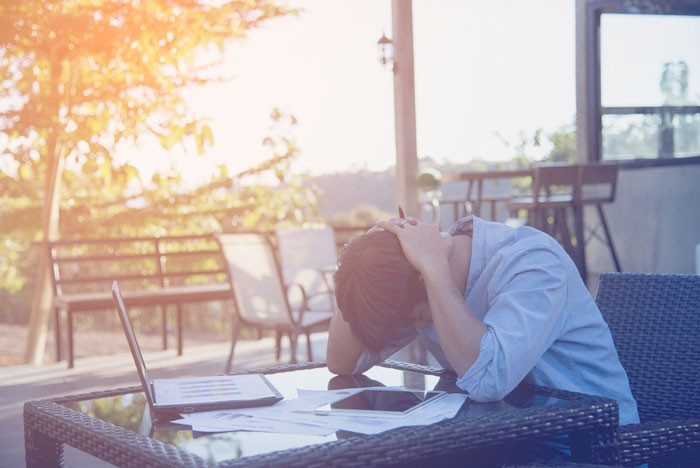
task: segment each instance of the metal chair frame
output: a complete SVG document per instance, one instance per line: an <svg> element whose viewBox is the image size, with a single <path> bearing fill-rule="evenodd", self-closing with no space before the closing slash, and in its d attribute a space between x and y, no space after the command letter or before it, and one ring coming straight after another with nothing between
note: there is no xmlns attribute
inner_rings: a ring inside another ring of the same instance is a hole
<svg viewBox="0 0 700 468"><path fill-rule="evenodd" d="M617 182L618 166L605 164L550 164L535 166L531 196L512 198L506 205L514 217L521 210L528 210L528 224L555 237L575 262L582 277L587 281L588 275L585 251L585 246L593 237L599 240L609 249L616 271L622 270L602 204L613 202L615 198ZM586 226L583 213L586 205L595 205L600 224L594 227ZM601 227L604 233L599 233Z"/></svg>
<svg viewBox="0 0 700 468"><path fill-rule="evenodd" d="M313 331L327 331L330 321L331 313L310 310L307 294L302 285L295 284L283 285L282 273L272 244L268 236L258 233L228 233L218 235L217 239L227 264L235 308L232 326L232 342L225 369L226 374L232 370L235 345L243 327L275 330L275 355L279 361L281 353L281 339L284 334L290 337L290 363L296 363L296 352L298 336L304 334L307 339L307 353L309 361L313 360L310 335ZM294 307L289 303L288 294L291 289L297 289L302 297L301 303Z"/></svg>

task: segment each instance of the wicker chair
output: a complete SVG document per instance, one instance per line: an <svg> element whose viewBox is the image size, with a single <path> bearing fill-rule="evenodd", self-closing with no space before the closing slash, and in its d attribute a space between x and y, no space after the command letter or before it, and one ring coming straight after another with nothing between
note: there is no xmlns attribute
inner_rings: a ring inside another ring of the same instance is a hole
<svg viewBox="0 0 700 468"><path fill-rule="evenodd" d="M607 273L600 276L596 301L611 330L621 361L629 376L632 391L638 403L641 424L622 426L619 433L621 465L630 466L648 463L652 466L696 466L700 457L700 399L697 392L700 387L700 276L620 273Z"/></svg>

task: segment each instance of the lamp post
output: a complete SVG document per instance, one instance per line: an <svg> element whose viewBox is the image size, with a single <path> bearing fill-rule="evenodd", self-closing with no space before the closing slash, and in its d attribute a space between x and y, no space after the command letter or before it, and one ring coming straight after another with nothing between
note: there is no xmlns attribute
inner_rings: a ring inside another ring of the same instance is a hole
<svg viewBox="0 0 700 468"><path fill-rule="evenodd" d="M377 45L379 52L379 61L381 65L394 71L393 43L391 39L389 38L383 33L379 40L377 41Z"/></svg>
<svg viewBox="0 0 700 468"><path fill-rule="evenodd" d="M418 217L420 213L416 180L418 167L417 158L415 94L413 48L412 11L412 2L404 0L392 0L392 40L383 33L377 44L380 53L379 60L382 65L392 70L394 81L394 105L395 127L396 161L396 200L405 210L408 215Z"/></svg>

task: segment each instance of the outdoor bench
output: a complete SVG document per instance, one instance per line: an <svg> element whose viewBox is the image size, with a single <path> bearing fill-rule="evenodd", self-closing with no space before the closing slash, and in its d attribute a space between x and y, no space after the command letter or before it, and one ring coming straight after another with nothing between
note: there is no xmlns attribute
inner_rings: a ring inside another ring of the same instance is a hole
<svg viewBox="0 0 700 468"><path fill-rule="evenodd" d="M111 283L117 279L123 291L126 305L133 307L160 307L162 347L167 350L167 306L175 304L176 308L176 338L178 355L182 354L183 341L182 332L182 304L229 300L231 295L227 269L214 235L186 235L179 236L57 240L47 243L54 294L53 306L57 361L61 361L63 344L62 328L66 329L66 342L68 367L74 367L74 314L79 313L90 313L108 310L115 311L111 293Z"/></svg>

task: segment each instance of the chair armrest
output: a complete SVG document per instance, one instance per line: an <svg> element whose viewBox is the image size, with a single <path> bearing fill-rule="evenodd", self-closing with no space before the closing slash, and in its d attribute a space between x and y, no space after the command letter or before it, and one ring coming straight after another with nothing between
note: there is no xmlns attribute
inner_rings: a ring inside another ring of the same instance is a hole
<svg viewBox="0 0 700 468"><path fill-rule="evenodd" d="M292 294L291 288L300 288L305 291L306 303L306 309L314 311L332 311L335 307L335 292L332 277L333 272L337 269L336 265L330 265L326 267L312 268L306 268L299 270L294 278L290 279L291 282L286 286L288 291L288 297L291 303L299 308L299 297Z"/></svg>
<svg viewBox="0 0 700 468"><path fill-rule="evenodd" d="M690 466L697 462L700 455L700 420L695 419L691 420L669 420L640 424L621 426L618 433L618 442L620 446L621 464L625 466L632 466L652 462L660 462L664 465L675 466Z"/></svg>
<svg viewBox="0 0 700 468"><path fill-rule="evenodd" d="M309 297L303 285L297 283L285 284L285 291L289 305L289 309L290 319L292 323L301 323L304 312L309 309ZM297 310L298 314L293 313Z"/></svg>
<svg viewBox="0 0 700 468"><path fill-rule="evenodd" d="M299 300L303 304L307 302L309 296L308 295L303 285L299 283L284 284L286 294L289 301L290 301L290 305L295 305Z"/></svg>

